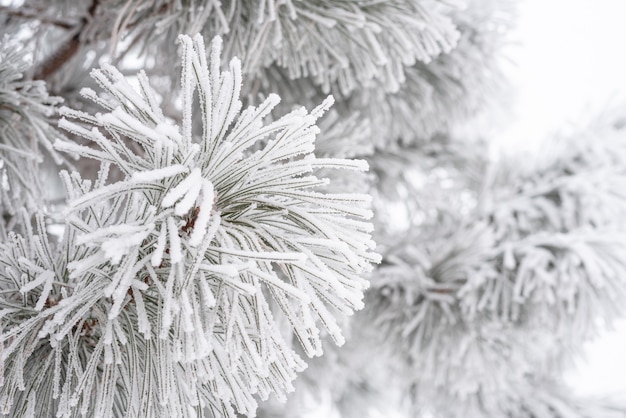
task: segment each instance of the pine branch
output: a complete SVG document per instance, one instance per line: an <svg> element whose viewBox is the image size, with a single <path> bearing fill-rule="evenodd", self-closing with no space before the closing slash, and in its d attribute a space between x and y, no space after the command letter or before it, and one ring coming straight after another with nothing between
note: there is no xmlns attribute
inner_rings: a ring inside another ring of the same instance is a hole
<svg viewBox="0 0 626 418"><path fill-rule="evenodd" d="M582 402L570 407L549 391L537 402L540 392L519 392L522 387L532 388L536 376L558 377L564 365L580 349L580 342L597 336L599 318L606 323L625 315L621 301L626 297L626 288L619 276L625 268L626 237L623 220L626 200L621 192L624 178L624 134L622 125L610 120L577 137L559 141L553 151L546 149L547 158L536 166L519 169L509 160L500 161L496 168L483 166L485 187L452 174L446 178L450 190L472 186L480 203L464 214L459 212L442 225L438 216L427 217L403 240L385 249L385 259L367 296L364 323L375 325L383 335L383 343L396 348L413 402L418 408L449 416L588 416ZM421 189L415 198L430 196L440 187ZM597 411L611 417L611 406ZM453 204L447 211L461 210Z"/></svg>
<svg viewBox="0 0 626 418"><path fill-rule="evenodd" d="M344 341L331 309L348 314L361 307L367 281L361 277L379 257L372 252L367 195L317 192L327 181L312 175L320 169L367 169L363 161L317 158L313 154L317 120L333 101L329 99L309 113L303 107L265 125L262 121L280 99L273 95L260 105L240 111L241 70L239 60L231 60L228 71L220 71L221 40L214 39L208 60L202 38L181 36L182 58L181 94L183 117L180 127L165 118L144 72L138 75L139 90L134 90L118 70L108 64L91 73L105 93L84 89L82 95L103 107L105 113L90 114L64 107L61 127L96 144L95 148L58 140L55 148L102 162L96 182L84 180L76 173L62 173L69 200L63 246L54 256L45 244L44 227L23 237L14 236L2 253L11 268L3 278L7 321L3 334L5 382L0 391L5 410L14 415L30 407L37 397L46 401L45 415L69 416L78 412L104 417L121 413L178 416L189 414L225 416L254 415L257 396L264 400L272 393L282 400L305 365L291 347L276 318L287 318L291 330L308 356L322 355L320 323L339 345ZM114 166L124 174L120 181L109 182L109 169ZM191 115L199 110L203 129L195 131ZM37 371L23 364L44 364ZM17 254L11 249L17 246L25 250ZM27 311L28 321L19 320Z"/></svg>
<svg viewBox="0 0 626 418"><path fill-rule="evenodd" d="M44 155L51 156L57 165L67 161L51 147L54 139L64 136L53 125L53 117L57 113L56 106L61 102L61 98L49 96L45 84L41 81L23 80L23 73L29 66L26 51L22 51L18 43L13 41L7 35L0 43L0 167L2 182L0 189L0 207L3 213L2 232L6 235L5 227L12 229L16 220L15 216L22 206L33 212L42 207L49 197L41 183L41 165ZM7 218L11 218L7 224Z"/></svg>
<svg viewBox="0 0 626 418"><path fill-rule="evenodd" d="M415 144L423 144L436 139L438 135L448 135L451 129L468 120L497 103L501 96L506 96L506 85L502 71L502 56L506 39L505 35L514 22L513 3L509 1L471 0L463 10L450 12L450 18L460 34L458 42L450 52L433 57L432 62L418 61L404 69L405 75L399 91L391 93L377 85L359 89L350 99L350 108L359 110L361 114L371 120L376 148L385 151L394 146L406 147Z"/></svg>

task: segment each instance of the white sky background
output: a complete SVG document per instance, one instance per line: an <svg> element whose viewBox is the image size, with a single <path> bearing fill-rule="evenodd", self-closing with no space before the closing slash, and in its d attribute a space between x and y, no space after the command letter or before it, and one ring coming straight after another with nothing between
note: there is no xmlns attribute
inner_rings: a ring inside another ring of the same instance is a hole
<svg viewBox="0 0 626 418"><path fill-rule="evenodd" d="M626 13L626 0L520 0L517 27L512 38L520 44L511 48L507 54L514 62L515 68L510 78L516 81L517 98L513 120L506 137L507 143L513 142L536 145L551 132L560 131L572 124L584 123L611 103L618 103L620 98L626 104Z"/></svg>
<svg viewBox="0 0 626 418"><path fill-rule="evenodd" d="M515 67L510 76L515 83L516 99L513 105L512 123L498 139L504 152L517 152L524 149L539 153L543 142L548 141L551 133L569 131L592 120L594 116L613 105L622 105L626 115L626 0L520 0L517 28L512 38L520 44L512 48L507 55L515 61ZM617 324L615 331L586 346L588 359L567 377L576 392L582 395L598 396L611 395L626 400L626 320Z"/></svg>

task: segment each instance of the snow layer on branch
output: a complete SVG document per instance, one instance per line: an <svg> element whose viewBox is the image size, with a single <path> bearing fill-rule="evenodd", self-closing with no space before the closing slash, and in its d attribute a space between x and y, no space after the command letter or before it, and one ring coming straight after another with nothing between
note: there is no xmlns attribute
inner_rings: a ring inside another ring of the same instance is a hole
<svg viewBox="0 0 626 418"><path fill-rule="evenodd" d="M137 52L149 58L158 54L169 56L174 52L171 45L180 33L224 36L225 57L240 57L244 63L243 71L250 77L260 75L265 68L274 65L284 68L291 78L311 77L327 94L332 90L346 94L377 79L389 91L397 91L404 80L404 67L420 62L427 63L454 48L460 36L458 29L450 17L451 12L463 10L464 2L459 0L401 0L381 1L333 0L317 1L265 0L252 2L237 0L226 3L216 0L200 0L180 3L169 0L138 0L131 3L118 0L103 0L93 4L77 4L63 0L31 0L27 9L31 14L44 9L47 16L62 16L61 24L83 28L83 35L71 62L64 66L64 74L56 74L55 81L68 85L76 82L84 72L80 69L85 60L96 62L98 57L108 55L116 59ZM59 34L47 25L41 25L37 38L44 39ZM86 16L91 16L86 23L80 20ZM88 51L95 52L97 57L89 56Z"/></svg>
<svg viewBox="0 0 626 418"><path fill-rule="evenodd" d="M264 0L259 2L235 1L226 4L213 0L205 0L183 7L173 7L165 0L137 2L133 7L123 7L102 11L102 23L93 28L96 36L107 36L113 27L113 49L127 30L146 42L145 49L150 51L152 44L166 44L178 33L202 33L212 36L218 34L224 37L225 53L227 57L239 56L244 63L243 72L251 76L259 75L264 68L274 65L284 68L290 78L310 77L328 94L333 88L345 95L377 79L389 91L397 91L404 80L404 67L420 62L427 63L454 48L459 38L459 32L449 16L451 11L460 9L461 2L434 0L395 0L383 2L339 1L320 1Z"/></svg>
<svg viewBox="0 0 626 418"><path fill-rule="evenodd" d="M0 389L4 410L14 415L33 400L25 396L32 390L46 402L40 414L67 417L79 412L95 416L144 413L160 416L255 414L257 400L273 394L283 400L304 363L290 345L294 334L307 356L322 355L321 333L326 332L340 345L344 340L334 312L349 314L363 307L363 292L369 284L362 276L380 257L373 252L368 195L321 191L329 182L315 176L320 169L366 170L366 162L314 157L317 121L333 102L331 97L310 112L302 107L272 121L263 121L280 99L274 95L258 106L241 110L239 91L242 80L239 60L232 59L227 70L221 70L221 39L214 39L207 58L202 37L181 36L183 113L180 126L172 125L158 108L146 77L137 92L115 67L108 65L91 72L108 98L104 112L91 116L65 107L59 126L94 143L95 147L77 147L59 140L58 148L101 161L102 168L94 183L74 172L61 175L70 199L66 213L65 242L53 256L43 243L42 233L13 238L11 245L0 248L6 269L0 273L6 322L0 341L5 347L2 359L5 383ZM108 180L109 166L116 166L124 177L112 183ZM192 116L201 114L202 130L193 129ZM280 324L285 319L291 327L286 335ZM95 99L94 92L86 90L87 99ZM23 308L11 310L17 301Z"/></svg>
<svg viewBox="0 0 626 418"><path fill-rule="evenodd" d="M448 52L440 54L427 62L419 61L403 66L399 88L390 89L384 80L376 79L345 91L338 86L332 86L331 91L339 98L334 110L336 123L323 130L317 152L333 155L367 156L376 153L428 143L446 135L460 124L470 121L480 113L497 105L508 97L503 72L507 38L506 34L514 23L515 9L512 1L484 0L471 0L461 9L449 9L446 14L460 34L459 42ZM278 91L286 104L318 101L325 93L309 73L296 77L278 64L265 68L258 83L251 84L247 89L253 98L259 91Z"/></svg>
<svg viewBox="0 0 626 418"><path fill-rule="evenodd" d="M232 53L246 53L248 63L247 72L259 67L266 67L275 63L286 70L290 79L310 77L327 93L334 87L344 95L376 80L389 91L397 91L404 80L404 67L419 62L427 63L440 54L449 52L456 44L459 34L448 14L451 8L447 2L426 0L416 1L395 1L363 3L355 1L302 2L289 2L279 8L275 18L265 19L257 25L232 25L227 42L235 49L244 44L239 39L268 39L257 48L246 48L245 52L234 49Z"/></svg>

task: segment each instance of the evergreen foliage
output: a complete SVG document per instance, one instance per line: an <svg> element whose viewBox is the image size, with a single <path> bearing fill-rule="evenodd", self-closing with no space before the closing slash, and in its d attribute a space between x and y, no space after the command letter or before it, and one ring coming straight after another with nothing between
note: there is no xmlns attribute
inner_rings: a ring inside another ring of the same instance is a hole
<svg viewBox="0 0 626 418"><path fill-rule="evenodd" d="M30 65L28 55L18 43L5 36L0 42L0 196L0 209L4 213L0 225L0 229L5 237L7 232L16 226L19 218L18 214L22 206L33 213L45 203L42 193L44 188L40 168L45 153L57 163L63 162L63 157L53 150L52 143L62 135L55 128L56 123L53 118L56 114L55 106L61 102L61 98L49 96L44 82L40 80L25 80L23 74Z"/></svg>
<svg viewBox="0 0 626 418"><path fill-rule="evenodd" d="M571 138L558 138L536 165L522 159L490 158L488 140L474 140L458 127L497 101L505 89L498 58L515 14L511 0L335 0L191 1L178 0L0 1L0 283L0 413L6 416L116 416L297 417L322 401L345 417L390 416L584 418L626 417L626 406L603 400L577 399L562 382L562 373L603 326L624 315L626 256L626 145L623 118L612 115ZM57 176L65 194L61 204L53 189Z"/></svg>

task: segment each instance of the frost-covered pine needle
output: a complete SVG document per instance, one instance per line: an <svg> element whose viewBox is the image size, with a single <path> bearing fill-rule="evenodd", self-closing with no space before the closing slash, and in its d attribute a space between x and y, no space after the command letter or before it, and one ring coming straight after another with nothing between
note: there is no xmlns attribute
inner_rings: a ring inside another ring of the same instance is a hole
<svg viewBox="0 0 626 418"><path fill-rule="evenodd" d="M264 399L273 393L282 400L304 363L290 346L294 335L309 356L322 354L320 328L324 328L338 344L344 341L332 311L349 313L362 307L363 291L369 283L362 277L380 257L373 252L368 195L322 191L328 181L314 176L318 168L368 169L364 162L314 157L317 119L331 106L331 97L310 113L302 108L266 123L264 118L280 100L274 95L257 108L240 109L241 63L233 58L225 72L220 69L221 39L213 39L208 61L202 37L181 36L182 62L182 119L179 126L167 120L157 105L145 74L140 74L141 91L136 91L115 67L108 65L91 72L107 100L86 89L84 97L106 105L103 112L92 116L65 107L59 126L96 144L95 148L59 141L56 148L100 161L104 168L95 182L84 180L76 173L61 173L69 198L64 242L51 260L31 248L33 241L43 241L42 233L12 237L12 244L1 247L0 260L7 266L1 275L5 300L11 299L16 309L3 309L2 357L4 384L0 390L1 407L17 416L31 401L32 390L45 402L41 414L69 417L80 412L92 416L130 415L187 416L191 413L210 416L254 415L258 398ZM107 180L109 164L120 169L124 178L112 183ZM292 334L284 334L281 317L288 319ZM196 117L201 121L202 131L194 130Z"/></svg>

